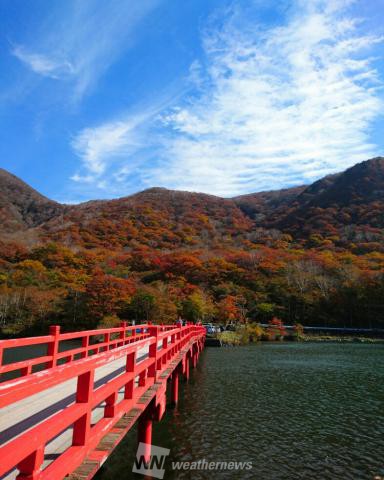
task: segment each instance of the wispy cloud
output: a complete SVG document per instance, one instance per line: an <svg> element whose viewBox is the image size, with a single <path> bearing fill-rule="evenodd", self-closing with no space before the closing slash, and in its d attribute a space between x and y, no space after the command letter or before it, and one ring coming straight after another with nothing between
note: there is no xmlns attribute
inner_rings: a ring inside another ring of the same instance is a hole
<svg viewBox="0 0 384 480"><path fill-rule="evenodd" d="M146 178L147 184L159 184L173 188L201 191L223 195L234 195L253 190L267 189L310 181L330 172L339 171L376 153L376 148L369 140L370 124L382 111L383 104L380 97L378 73L369 57L371 49L383 39L362 33L359 21L347 15L344 9L351 1L313 1L309 2L296 2L296 13L286 24L270 29L245 23L240 10L236 11L224 27L206 32L203 39L205 52L205 82L199 94L162 118L172 132L166 139L162 164L157 168L147 167Z"/></svg>
<svg viewBox="0 0 384 480"><path fill-rule="evenodd" d="M124 189L128 178L134 173L137 177L139 173L137 169L147 162L158 146L159 138L155 132L154 126L159 120L159 114L168 108L170 104L177 100L184 90L171 90L166 96L159 96L151 106L143 106L135 111L127 112L118 119L113 119L93 127L84 128L73 137L71 144L72 148L81 161L81 164L71 179L80 184L93 184L99 189L108 189L110 193L114 192L118 195L120 187ZM119 192L126 193L126 189Z"/></svg>
<svg viewBox="0 0 384 480"><path fill-rule="evenodd" d="M10 52L34 72L43 76L72 82L71 94L74 99L78 100L91 88L121 53L132 46L134 42L134 33L141 20L157 6L161 0L144 0L133 2L128 2L124 0L111 0L104 2L95 0L83 1L70 0L57 4L57 9L47 21L43 22L41 28L35 32L35 38L26 45L21 42L17 42L17 46Z"/></svg>
<svg viewBox="0 0 384 480"><path fill-rule="evenodd" d="M141 122L141 118L131 119L123 121L110 122L94 128L87 128L82 131L73 139L72 146L77 154L81 159L86 172L85 175L74 174L72 180L81 182L82 181L88 183L99 179L102 174L104 174L107 166L111 166L118 157L122 155L127 159L130 153L136 150L142 146L137 133L137 128Z"/></svg>
<svg viewBox="0 0 384 480"><path fill-rule="evenodd" d="M17 46L12 50L12 54L29 67L36 73L45 76L57 79L69 75L74 74L74 68L69 61L50 58L44 54L32 53L27 51L24 47Z"/></svg>
<svg viewBox="0 0 384 480"><path fill-rule="evenodd" d="M382 84L372 56L383 39L364 33L363 22L348 14L349 0L295 0L288 18L283 18L280 26L259 25L247 21L240 2L219 27L210 24L202 36L204 58L195 61L191 66L187 83L195 82L195 94L187 96L170 109L169 102L139 115L129 116L80 132L71 144L82 160L84 175L75 175L72 180L99 185L112 185L126 193L126 178L135 168L136 189L156 185L228 196L254 191L308 183L326 174L338 171L378 153L370 138L370 125L383 112Z"/></svg>

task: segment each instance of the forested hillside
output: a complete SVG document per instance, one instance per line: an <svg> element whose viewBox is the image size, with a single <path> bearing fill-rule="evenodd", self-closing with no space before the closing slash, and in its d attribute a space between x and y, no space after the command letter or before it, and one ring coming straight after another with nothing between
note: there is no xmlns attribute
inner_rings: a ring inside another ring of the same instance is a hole
<svg viewBox="0 0 384 480"><path fill-rule="evenodd" d="M48 323L58 322L67 329L116 324L122 319L173 321L180 315L190 320L265 321L276 315L287 322L355 326L384 326L384 158L377 158L356 165L342 173L326 177L310 185L225 199L209 195L154 188L131 196L109 201L93 201L78 205L61 205L46 198L6 171L0 169L0 323L3 335L42 331Z"/></svg>

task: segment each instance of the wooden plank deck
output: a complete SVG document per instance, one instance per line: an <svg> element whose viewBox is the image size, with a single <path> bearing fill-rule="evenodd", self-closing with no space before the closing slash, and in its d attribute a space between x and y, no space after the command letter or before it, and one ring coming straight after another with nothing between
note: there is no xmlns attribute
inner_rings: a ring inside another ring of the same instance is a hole
<svg viewBox="0 0 384 480"><path fill-rule="evenodd" d="M159 377L151 387L139 398L136 406L130 410L114 425L113 429L102 438L99 444L90 456L86 458L78 468L68 476L68 480L90 480L105 461L113 450L124 437L127 432L133 425L143 411L145 407L162 387L166 384L168 378L186 354L190 347L188 343L180 352L167 369L163 371Z"/></svg>

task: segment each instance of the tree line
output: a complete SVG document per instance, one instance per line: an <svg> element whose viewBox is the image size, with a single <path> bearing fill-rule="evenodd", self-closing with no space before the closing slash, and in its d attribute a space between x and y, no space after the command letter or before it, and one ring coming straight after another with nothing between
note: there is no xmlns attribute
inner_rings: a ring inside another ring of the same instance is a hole
<svg viewBox="0 0 384 480"><path fill-rule="evenodd" d="M122 320L144 322L172 323L179 317L192 321L214 321L225 323L267 322L277 316L285 323L294 324L376 328L384 328L384 253L374 252L357 255L350 252L292 246L270 247L264 244L254 245L250 248L204 249L157 250L146 246L124 250L69 248L59 243L50 243L29 249L17 244L0 244L0 328L3 336L45 332L48 324L58 323L68 330L117 325Z"/></svg>

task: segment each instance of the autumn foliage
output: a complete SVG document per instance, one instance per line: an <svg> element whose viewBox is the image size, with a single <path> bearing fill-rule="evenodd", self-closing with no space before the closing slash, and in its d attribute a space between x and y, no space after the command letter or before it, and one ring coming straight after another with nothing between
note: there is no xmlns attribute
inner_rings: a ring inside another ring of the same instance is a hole
<svg viewBox="0 0 384 480"><path fill-rule="evenodd" d="M270 324L267 331L280 335L284 333L278 319L284 324L294 324L378 328L384 328L384 200L384 159L377 159L357 165L342 174L322 179L310 186L227 199L201 194L154 189L118 200L86 203L78 206L63 206L47 200L14 177L0 172L0 221L0 326L3 335L45 332L48 324L60 323L64 329L92 328L101 325L113 325L122 320L170 323L180 317L192 321L217 321L224 324L257 322Z"/></svg>
<svg viewBox="0 0 384 480"><path fill-rule="evenodd" d="M286 336L286 330L284 325L281 319L274 317L268 322L267 333L267 334L270 340L275 340L283 338Z"/></svg>

